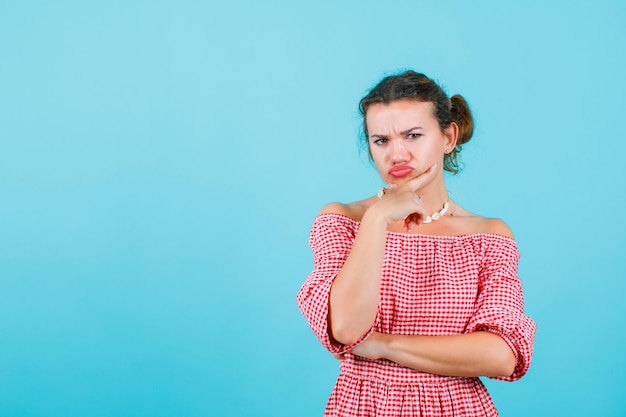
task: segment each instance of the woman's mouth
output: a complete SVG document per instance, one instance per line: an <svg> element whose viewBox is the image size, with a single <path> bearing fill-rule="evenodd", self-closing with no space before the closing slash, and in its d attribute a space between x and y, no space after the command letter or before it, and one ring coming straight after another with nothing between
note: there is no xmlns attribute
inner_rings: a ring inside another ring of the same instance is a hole
<svg viewBox="0 0 626 417"><path fill-rule="evenodd" d="M388 174L396 178L400 178L404 177L414 171L414 170L411 166L407 165L401 165L399 166L395 166L390 169L389 168Z"/></svg>

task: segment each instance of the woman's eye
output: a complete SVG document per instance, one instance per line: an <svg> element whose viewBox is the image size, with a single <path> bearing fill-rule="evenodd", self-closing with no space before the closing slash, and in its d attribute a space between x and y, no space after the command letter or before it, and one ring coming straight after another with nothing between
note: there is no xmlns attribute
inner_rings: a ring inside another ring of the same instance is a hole
<svg viewBox="0 0 626 417"><path fill-rule="evenodd" d="M421 134L417 133L409 133L407 136L408 139L417 139L422 136Z"/></svg>
<svg viewBox="0 0 626 417"><path fill-rule="evenodd" d="M385 138L382 138L375 140L373 143L377 145L382 145L387 142L387 139Z"/></svg>

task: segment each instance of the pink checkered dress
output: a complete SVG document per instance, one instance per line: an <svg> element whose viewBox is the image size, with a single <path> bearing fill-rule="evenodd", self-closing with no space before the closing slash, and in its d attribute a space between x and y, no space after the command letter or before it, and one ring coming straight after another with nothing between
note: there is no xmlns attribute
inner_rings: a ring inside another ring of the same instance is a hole
<svg viewBox="0 0 626 417"><path fill-rule="evenodd" d="M514 239L494 234L476 234L457 236L436 236L388 232L382 274L378 315L371 330L388 334L421 335L448 335L468 333L481 330L491 332L502 337L514 352L518 363L512 376L497 379L513 381L523 377L530 365L536 324L524 314L521 283L517 275L519 254ZM341 361L339 377L328 401L325 416L408 416L498 416L491 398L479 378L441 376L417 371L386 360L369 360L347 353L345 359ZM297 296L298 305L319 340L331 353L346 353L367 337L369 332L352 346L345 346L333 340L328 333L328 307L331 284L349 254L360 223L346 216L335 214L322 214L316 218L311 230L310 244L314 254L314 270L307 278Z"/></svg>

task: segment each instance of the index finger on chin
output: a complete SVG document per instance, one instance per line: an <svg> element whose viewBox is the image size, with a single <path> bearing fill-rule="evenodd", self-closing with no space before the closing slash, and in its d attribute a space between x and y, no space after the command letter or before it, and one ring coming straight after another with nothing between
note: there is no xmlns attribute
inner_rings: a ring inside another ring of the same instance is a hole
<svg viewBox="0 0 626 417"><path fill-rule="evenodd" d="M408 181L407 184L414 192L421 187L436 170L437 164L433 164L425 171L416 177Z"/></svg>

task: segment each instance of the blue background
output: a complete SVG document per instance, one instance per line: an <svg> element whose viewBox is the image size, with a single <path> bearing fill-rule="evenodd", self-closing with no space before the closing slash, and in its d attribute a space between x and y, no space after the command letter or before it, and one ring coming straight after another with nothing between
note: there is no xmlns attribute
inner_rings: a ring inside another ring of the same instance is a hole
<svg viewBox="0 0 626 417"><path fill-rule="evenodd" d="M452 196L471 211L505 219L515 232L522 255L520 271L525 287L527 312L539 323L534 362L527 376L516 384L486 381L502 416L626 416L625 261L626 233L623 155L626 84L626 4L621 1L527 1L523 3L444 1L244 1L0 1L0 416L320 416L337 374L337 362L320 347L295 305L295 294L313 265L307 242L310 224L320 207L331 201L351 201L374 195L381 182L357 143L359 98L383 75L411 67L440 81L450 94L462 93L474 108L477 134L461 153L466 169L447 183Z"/></svg>

